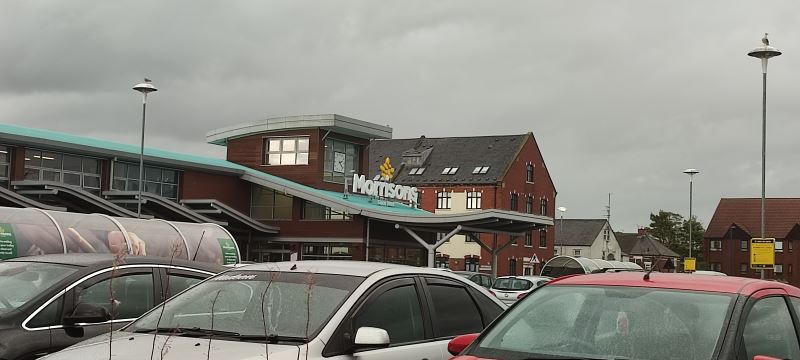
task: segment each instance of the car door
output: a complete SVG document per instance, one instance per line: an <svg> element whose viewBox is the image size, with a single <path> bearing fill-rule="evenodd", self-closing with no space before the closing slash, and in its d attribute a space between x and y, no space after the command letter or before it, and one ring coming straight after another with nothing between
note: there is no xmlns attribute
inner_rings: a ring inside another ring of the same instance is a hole
<svg viewBox="0 0 800 360"><path fill-rule="evenodd" d="M151 309L156 303L157 299L155 287L153 267L132 267L119 269L115 271L106 271L92 277L78 284L64 295L62 302L61 318L70 315L78 303L85 303L104 308L112 315L112 320L98 323L81 324L75 327L65 327L62 320L59 326L50 332L51 340L51 350L56 351L81 341L119 328Z"/></svg>
<svg viewBox="0 0 800 360"><path fill-rule="evenodd" d="M498 305L494 304L499 311L491 313L482 311L482 306L489 306L478 302L474 296L485 296L478 292L470 291L467 284L450 279L439 277L427 276L422 278L427 300L429 304L434 342L441 345L445 352L448 341L459 335L481 332L502 310Z"/></svg>
<svg viewBox="0 0 800 360"><path fill-rule="evenodd" d="M742 329L739 336L738 347L739 359L752 359L756 355L763 355L781 359L800 359L800 345L798 341L796 328L787 301L782 292L770 289L753 295L754 301L747 305L746 310L743 316Z"/></svg>
<svg viewBox="0 0 800 360"><path fill-rule="evenodd" d="M350 359L369 360L444 360L446 355L440 343L431 341L431 330L426 305L423 301L419 287L412 276L388 280L369 292L337 329L323 353L324 357L336 356L331 359L342 360ZM386 348L357 351L353 352L349 350L356 333L360 327L374 327L386 330L390 339L390 345Z"/></svg>

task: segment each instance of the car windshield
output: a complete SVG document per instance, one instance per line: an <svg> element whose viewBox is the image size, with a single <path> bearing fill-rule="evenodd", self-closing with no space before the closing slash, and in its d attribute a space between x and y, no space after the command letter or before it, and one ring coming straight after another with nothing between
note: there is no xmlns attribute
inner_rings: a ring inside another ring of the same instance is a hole
<svg viewBox="0 0 800 360"><path fill-rule="evenodd" d="M22 306L36 296L76 271L77 270L74 266L46 263L9 261L5 262L0 261L0 297L0 314L7 313Z"/></svg>
<svg viewBox="0 0 800 360"><path fill-rule="evenodd" d="M361 282L364 278L341 275L254 271L230 271L210 279L178 295L145 315L127 327L125 331L138 332L171 332L190 336L201 332L217 334L230 334L255 340L278 339L292 339L303 342L314 336Z"/></svg>
<svg viewBox="0 0 800 360"><path fill-rule="evenodd" d="M488 330L471 355L489 358L518 359L543 358L627 359L710 359L718 346L735 297L725 294L631 287L549 286L532 293Z"/></svg>
<svg viewBox="0 0 800 360"><path fill-rule="evenodd" d="M499 290L516 291L522 291L527 290L531 288L533 284L529 281L524 279L514 278L498 278L492 287Z"/></svg>

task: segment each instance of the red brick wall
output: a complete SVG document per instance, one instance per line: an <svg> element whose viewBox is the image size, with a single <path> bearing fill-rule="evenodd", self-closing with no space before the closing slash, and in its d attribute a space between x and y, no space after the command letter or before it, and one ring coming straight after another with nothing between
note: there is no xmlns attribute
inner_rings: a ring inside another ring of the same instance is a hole
<svg viewBox="0 0 800 360"><path fill-rule="evenodd" d="M184 170L180 180L180 199L216 199L237 210L245 214L250 214L250 183L242 180L238 176L217 174L187 170Z"/></svg>
<svg viewBox="0 0 800 360"><path fill-rule="evenodd" d="M749 247L749 242L751 235L739 229L735 229L722 238L703 238L703 254L708 264L716 263L721 265L721 271L728 275L755 278L760 278L760 272L749 267L750 256ZM765 271L765 278L785 281L795 286L800 286L800 277L797 273L798 257L800 250L794 247L800 246L800 235L796 232L790 232L785 239L775 239L783 242L783 252L775 252L775 263L783 265L783 274L777 274L770 270ZM723 248L718 251L710 251L711 240L720 240ZM742 251L740 245L742 240L748 241L748 250ZM747 264L747 273L740 272L740 264Z"/></svg>

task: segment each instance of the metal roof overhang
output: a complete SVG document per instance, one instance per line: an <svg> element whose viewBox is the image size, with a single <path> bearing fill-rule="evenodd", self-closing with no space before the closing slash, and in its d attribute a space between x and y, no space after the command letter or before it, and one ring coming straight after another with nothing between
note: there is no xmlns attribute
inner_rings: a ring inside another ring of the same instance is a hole
<svg viewBox="0 0 800 360"><path fill-rule="evenodd" d="M23 181L13 181L9 184L20 194L25 195L37 195L45 197L50 201L61 205L70 211L89 213L100 213L120 217L137 218L136 213L119 206L103 198L88 192L80 188L61 183L45 181L36 181L27 180ZM151 218L149 215L142 218Z"/></svg>
<svg viewBox="0 0 800 360"><path fill-rule="evenodd" d="M181 200L181 204L190 208L197 213L214 217L223 218L230 226L242 229L246 229L268 234L275 234L279 233L280 228L275 226L266 225L250 217L215 199L190 199L186 200Z"/></svg>
<svg viewBox="0 0 800 360"><path fill-rule="evenodd" d="M0 188L0 206L27 208L36 208L55 211L66 211L66 208L62 207L45 204L32 199L11 190L1 187Z"/></svg>
<svg viewBox="0 0 800 360"><path fill-rule="evenodd" d="M451 231L459 225L462 233L488 233L521 235L530 230L553 225L553 219L548 217L493 209L472 212L456 214L432 214L423 216L413 215L403 215L389 214L368 210L362 211L362 215L381 221L401 225L418 231L439 232Z"/></svg>
<svg viewBox="0 0 800 360"><path fill-rule="evenodd" d="M211 223L223 226L228 226L227 222L211 219L169 199L151 193L141 192L141 200L143 209L159 218L177 221L185 221L199 223ZM102 194L107 197L111 203L125 205L137 205L139 193L136 191L107 191Z"/></svg>

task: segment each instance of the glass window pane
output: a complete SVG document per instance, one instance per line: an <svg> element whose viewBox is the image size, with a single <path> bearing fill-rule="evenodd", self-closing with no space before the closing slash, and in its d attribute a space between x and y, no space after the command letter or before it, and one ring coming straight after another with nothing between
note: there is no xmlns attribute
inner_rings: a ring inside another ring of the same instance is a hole
<svg viewBox="0 0 800 360"><path fill-rule="evenodd" d="M101 162L97 159L85 158L83 158L83 163L82 167L84 173L95 174L100 174L100 169L99 162Z"/></svg>
<svg viewBox="0 0 800 360"><path fill-rule="evenodd" d="M162 170L162 181L166 183L175 184L177 183L177 171L173 170Z"/></svg>
<svg viewBox="0 0 800 360"><path fill-rule="evenodd" d="M79 186L81 185L81 176L80 174L68 173L64 173L64 181L63 181L65 184Z"/></svg>
<svg viewBox="0 0 800 360"><path fill-rule="evenodd" d="M10 153L10 148L5 146L0 146L0 163L8 163L10 158L9 151Z"/></svg>
<svg viewBox="0 0 800 360"><path fill-rule="evenodd" d="M62 155L57 153L45 153L47 152L41 154L42 162L42 167L54 169L62 169Z"/></svg>
<svg viewBox="0 0 800 360"><path fill-rule="evenodd" d="M117 190L122 190L122 191L126 190L125 186L126 182L125 180L118 179L114 179L112 183L112 189Z"/></svg>
<svg viewBox="0 0 800 360"><path fill-rule="evenodd" d="M149 182L145 182L145 186L144 191L150 193L155 194L160 196L161 194L161 184L159 183Z"/></svg>
<svg viewBox="0 0 800 360"><path fill-rule="evenodd" d="M82 168L81 167L81 158L76 156L68 155L64 155L63 162L63 169L68 171L81 172Z"/></svg>
<svg viewBox="0 0 800 360"><path fill-rule="evenodd" d="M59 172L53 171L43 170L42 173L42 179L40 180L47 181L61 182L61 177Z"/></svg>
<svg viewBox="0 0 800 360"><path fill-rule="evenodd" d="M25 153L25 165L28 166L41 166L41 153L40 151L32 150L26 150Z"/></svg>
<svg viewBox="0 0 800 360"><path fill-rule="evenodd" d="M297 140L298 151L304 152L307 152L309 149L309 139L307 138L301 138Z"/></svg>
<svg viewBox="0 0 800 360"><path fill-rule="evenodd" d="M296 164L307 165L308 163L308 153L298 153L297 155Z"/></svg>
<svg viewBox="0 0 800 360"><path fill-rule="evenodd" d="M127 181L126 190L129 191L138 191L138 180L129 180Z"/></svg>
<svg viewBox="0 0 800 360"><path fill-rule="evenodd" d="M8 178L9 174L9 166L7 165L0 165L0 178Z"/></svg>
<svg viewBox="0 0 800 360"><path fill-rule="evenodd" d="M294 153L282 153L281 155L281 159L280 163L283 165L291 165L296 163L296 154Z"/></svg>
<svg viewBox="0 0 800 360"><path fill-rule="evenodd" d="M268 165L280 165L281 163L281 158L280 154L269 154L268 159Z"/></svg>
<svg viewBox="0 0 800 360"><path fill-rule="evenodd" d="M200 282L202 279L187 276L183 275L175 275L171 274L168 278L168 282L169 296L172 296Z"/></svg>
<svg viewBox="0 0 800 360"><path fill-rule="evenodd" d="M40 178L40 170L36 169L31 169L27 168L25 169L24 178L26 180L39 180Z"/></svg>
<svg viewBox="0 0 800 360"><path fill-rule="evenodd" d="M84 175L83 179L84 183L83 185L84 187L93 188L99 188L100 186L100 177L98 176L88 175Z"/></svg>
<svg viewBox="0 0 800 360"><path fill-rule="evenodd" d="M163 185L162 186L162 196L168 198L173 199L177 199L177 186L175 185L171 185L165 184Z"/></svg>
<svg viewBox="0 0 800 360"><path fill-rule="evenodd" d="M788 358L795 359L800 358L800 351L791 317L783 297L770 297L759 300L753 307L747 317L743 335L744 345L749 359L757 355L764 355L784 359Z"/></svg>
<svg viewBox="0 0 800 360"><path fill-rule="evenodd" d="M152 274L129 274L115 277L112 283L111 279L104 280L81 290L78 299L78 303L86 303L105 308L117 319L129 319L138 317L154 306L153 285ZM113 286L113 293L116 305L112 311L110 302L111 296L111 286Z"/></svg>
<svg viewBox="0 0 800 360"><path fill-rule="evenodd" d="M272 139L270 140L269 141L269 152L280 152L281 149L280 144L281 146L281 141L278 139Z"/></svg>
<svg viewBox="0 0 800 360"><path fill-rule="evenodd" d="M361 311L354 319L355 330L361 327L377 327L387 331L392 344L407 343L424 339L423 318L415 286L408 285L395 288L382 293L377 299Z"/></svg>
<svg viewBox="0 0 800 360"><path fill-rule="evenodd" d="M282 152L294 152L296 148L296 139L283 139L282 142Z"/></svg>
<svg viewBox="0 0 800 360"><path fill-rule="evenodd" d="M345 147L346 143L339 141L333 141L334 147L334 151L339 152L345 153L346 151Z"/></svg>
<svg viewBox="0 0 800 360"><path fill-rule="evenodd" d="M54 301L46 307L33 318L26 326L33 328L53 326L60 325L61 315L59 311L63 298L59 297L56 301Z"/></svg>
<svg viewBox="0 0 800 360"><path fill-rule="evenodd" d="M128 164L127 169L127 177L130 179L138 179L139 177L139 167L138 165Z"/></svg>
<svg viewBox="0 0 800 360"><path fill-rule="evenodd" d="M161 180L161 169L148 167L145 167L145 180L147 181L156 182L160 182Z"/></svg>
<svg viewBox="0 0 800 360"><path fill-rule="evenodd" d="M116 178L125 178L127 175L126 171L127 165L123 163L119 162L114 162L113 175Z"/></svg>

